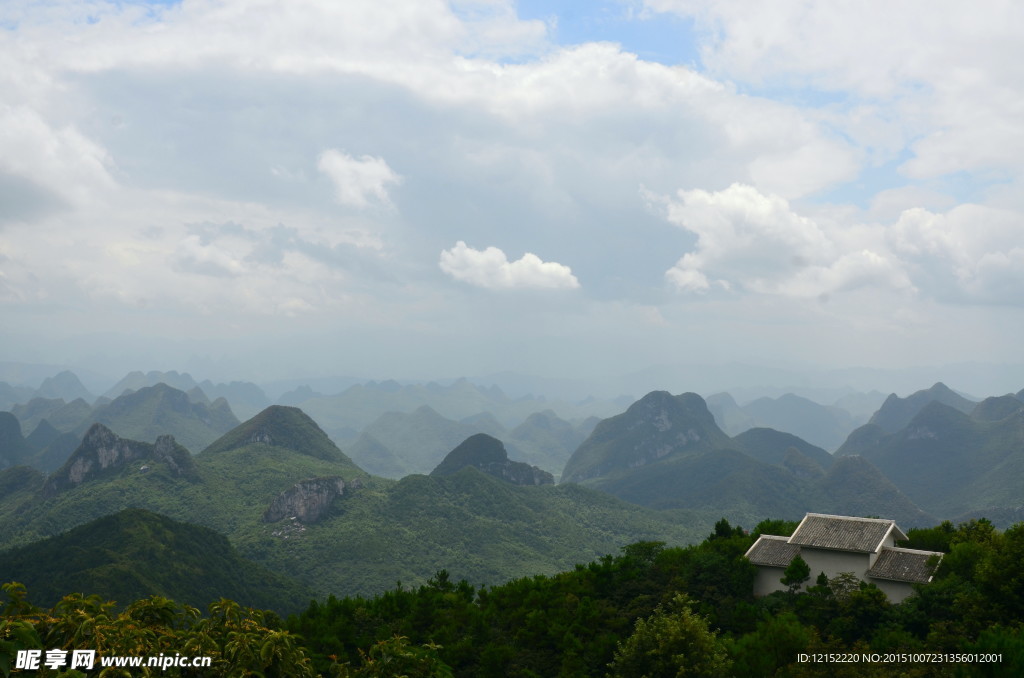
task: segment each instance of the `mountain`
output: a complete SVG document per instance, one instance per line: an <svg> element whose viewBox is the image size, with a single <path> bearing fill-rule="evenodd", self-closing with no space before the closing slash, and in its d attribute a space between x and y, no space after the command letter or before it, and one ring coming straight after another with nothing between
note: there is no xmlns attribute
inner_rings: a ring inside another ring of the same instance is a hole
<svg viewBox="0 0 1024 678"><path fill-rule="evenodd" d="M481 432L469 437L449 453L444 459L429 475L435 477L450 476L467 467L472 467L492 476L516 485L549 485L555 483L552 474L525 463L510 461L502 441Z"/></svg>
<svg viewBox="0 0 1024 678"><path fill-rule="evenodd" d="M975 408L976 404L951 390L945 384L938 382L928 389L915 392L906 398L900 398L894 394L890 394L880 408L869 420L867 424L878 426L884 433L893 433L903 428L927 405L932 402L939 402L965 413L969 413Z"/></svg>
<svg viewBox="0 0 1024 678"><path fill-rule="evenodd" d="M47 419L42 419L30 435L25 440L33 449L32 456L25 462L45 473L49 473L60 467L78 446L81 439L77 434L68 432L63 433L50 424Z"/></svg>
<svg viewBox="0 0 1024 678"><path fill-rule="evenodd" d="M26 537L21 528L25 520L24 510L32 505L39 493L45 478L39 471L27 466L16 466L0 470L0 549L9 544ZM33 535L29 533L29 540Z"/></svg>
<svg viewBox="0 0 1024 678"><path fill-rule="evenodd" d="M586 440L577 448L567 463L562 475L562 482L580 482L616 471L646 465L668 455L695 454L728 447L731 441L717 426L703 399L696 394L690 393L674 396L664 391L654 391L631 405L625 413L601 421Z"/></svg>
<svg viewBox="0 0 1024 678"><path fill-rule="evenodd" d="M266 446L290 450L311 457L345 465L353 473L362 473L361 469L355 466L350 458L340 451L314 421L299 408L275 405L269 407L216 440L203 451L204 458L253 446Z"/></svg>
<svg viewBox="0 0 1024 678"><path fill-rule="evenodd" d="M224 399L220 398L209 405L199 402L193 402L186 393L161 382L153 386L143 387L136 391L126 392L108 404L97 407L87 421L105 424L122 436L152 443L161 435L170 434L183 445L193 451L201 450L226 432L237 426L239 422ZM81 425L80 430L88 427Z"/></svg>
<svg viewBox="0 0 1024 678"><path fill-rule="evenodd" d="M103 395L113 400L122 395L127 391L137 391L144 388L155 386L162 383L175 389L186 392L198 386L197 382L187 373L180 374L174 370L167 372L151 371L147 373L136 371L130 372L112 387L106 391Z"/></svg>
<svg viewBox="0 0 1024 678"><path fill-rule="evenodd" d="M607 416L621 410L613 401L596 400L580 403L573 403L528 396L512 399L495 386L478 386L462 378L447 385L442 385L435 382L424 384L400 384L394 381L372 382L352 385L339 394L327 396L315 396L302 401L290 394L291 404L298 405L330 432L348 427L361 431L387 412L411 413L423 406L428 406L443 417L456 421L484 412L490 412L504 427L516 426L532 413L549 409L568 420L596 415Z"/></svg>
<svg viewBox="0 0 1024 678"><path fill-rule="evenodd" d="M853 435L836 455L860 454L872 463L903 492L921 508L941 518L949 519L974 511L1021 506L1024 499L1024 409L1018 408L1002 419L988 420L994 414L991 406L982 407L983 419L973 418L960 410L935 400L927 404L904 427L893 433L886 433L878 426L868 427L859 435Z"/></svg>
<svg viewBox="0 0 1024 678"><path fill-rule="evenodd" d="M770 428L791 433L813 444L828 450L834 450L839 447L856 426L855 421L848 412L837 407L828 407L790 393L776 398L761 398L749 403L741 409L754 420L756 426Z"/></svg>
<svg viewBox="0 0 1024 678"><path fill-rule="evenodd" d="M837 459L817 485L825 499L823 505L825 513L856 516L888 516L907 526L930 526L940 521L923 511L875 467L868 460L858 456L845 456Z"/></svg>
<svg viewBox="0 0 1024 678"><path fill-rule="evenodd" d="M734 437L733 441L738 445L739 449L762 462L777 465L783 464L789 449L794 448L806 457L812 460L823 469L829 468L833 462L833 456L821 448L813 445L795 435L768 428L752 428Z"/></svg>
<svg viewBox="0 0 1024 678"><path fill-rule="evenodd" d="M11 500L0 496L0 514L7 510L14 520L10 530L18 535L6 544L23 544L124 508L144 508L178 519L201 524L229 534L245 525L255 530L263 530L262 515L276 497L302 480L321 477L365 478L365 473L351 462L304 413L297 409L274 406L232 430L195 457L170 436L162 436L154 443L124 439L100 423L92 426L75 452L29 499Z"/></svg>
<svg viewBox="0 0 1024 678"><path fill-rule="evenodd" d="M754 418L739 406L731 394L722 392L706 397L706 403L720 428L729 435L736 435L756 426Z"/></svg>
<svg viewBox="0 0 1024 678"><path fill-rule="evenodd" d="M27 463L36 449L24 439L19 421L11 412L0 412L0 469Z"/></svg>
<svg viewBox="0 0 1024 678"><path fill-rule="evenodd" d="M271 401L259 386L250 382L233 381L227 384L222 383L214 384L209 380L205 380L199 384L199 388L212 400L223 398L228 402L233 412L243 419L248 419L269 406Z"/></svg>
<svg viewBox="0 0 1024 678"><path fill-rule="evenodd" d="M866 423L873 413L879 409L886 399L887 395L875 389L868 392L853 392L842 396L835 401L833 405L846 411L860 424Z"/></svg>
<svg viewBox="0 0 1024 678"><path fill-rule="evenodd" d="M195 464L188 450L177 444L171 435L160 436L154 444L121 438L108 428L98 423L89 428L79 446L61 467L47 477L42 490L43 497L51 497L76 487L108 472L123 471L126 464L141 464L138 470L144 473L149 470L149 463L160 463L166 466L174 476L194 480L198 479Z"/></svg>
<svg viewBox="0 0 1024 678"><path fill-rule="evenodd" d="M36 450L40 450L48 446L61 436L62 432L56 428L46 419L42 419L31 433L26 437L26 441L30 446Z"/></svg>
<svg viewBox="0 0 1024 678"><path fill-rule="evenodd" d="M52 399L62 399L69 402L80 399L90 402L94 400L95 396L89 392L73 372L65 370L52 377L46 378L36 392L36 397Z"/></svg>
<svg viewBox="0 0 1024 678"><path fill-rule="evenodd" d="M428 406L422 406L411 413L393 412L385 413L364 429L359 438L349 447L349 451L356 463L369 472L387 477L397 478L414 473L428 473L457 445L471 435L482 432L479 427L447 419Z"/></svg>
<svg viewBox="0 0 1024 678"><path fill-rule="evenodd" d="M34 430L45 417L56 429L63 431L71 431L82 425L93 412L93 408L83 399L77 399L69 403L60 398L52 399L34 398L25 404L17 405L11 408L11 412L20 420L23 430Z"/></svg>
<svg viewBox="0 0 1024 678"><path fill-rule="evenodd" d="M69 593L97 594L122 605L156 594L204 610L211 604L224 596L244 605L286 614L301 610L314 595L311 590L241 557L225 537L210 529L178 521L140 509L126 509L24 547L6 551L0 562L0 581L18 581L25 584L35 604L50 608Z"/></svg>
<svg viewBox="0 0 1024 678"><path fill-rule="evenodd" d="M23 386L15 386L5 382L0 382L0 410L4 411L8 411L14 406L26 402L32 398L35 393L34 389Z"/></svg>
<svg viewBox="0 0 1024 678"><path fill-rule="evenodd" d="M554 473L560 473L573 452L586 438L589 433L561 418L554 412L550 409L528 415L524 421L502 438L515 448L517 456L529 463Z"/></svg>
<svg viewBox="0 0 1024 678"><path fill-rule="evenodd" d="M241 554L276 572L289 573L321 594L369 594L384 591L399 581L414 585L424 582L442 567L457 577L488 584L536 573L552 573L616 550L641 538L685 544L701 537L720 516L700 511L658 513L580 486L517 486L468 466L444 478L415 475L397 481L369 478L343 455L309 417L295 408L274 406L240 425L193 458L195 476L177 473L164 456L156 459L157 445L122 439L97 426L73 458L47 481L45 492L38 472L27 469L0 471L0 490L6 484L18 491L0 495L0 549L21 546L126 508L141 508L214 529L228 537Z"/></svg>
<svg viewBox="0 0 1024 678"><path fill-rule="evenodd" d="M372 594L394 587L396 580L405 586L422 584L443 568L453 578L491 585L528 575L553 573L617 550L638 540L657 540L679 545L700 539L717 518L703 512L655 512L579 486L518 486L494 477L472 467L465 467L451 476L410 475L399 481L375 481L342 500L338 512L318 523L276 538L263 562L276 571L293 572L321 592Z"/></svg>
<svg viewBox="0 0 1024 678"><path fill-rule="evenodd" d="M355 462L369 473L380 477L397 479L408 475L408 466L405 460L401 459L390 449L370 434L363 432L347 447L348 453Z"/></svg>
<svg viewBox="0 0 1024 678"><path fill-rule="evenodd" d="M998 421L1010 416L1024 407L1024 403L1015 395L1010 394L1002 396L986 398L978 403L970 413L971 418L981 421Z"/></svg>
<svg viewBox="0 0 1024 678"><path fill-rule="evenodd" d="M848 514L862 504L891 508L902 522L909 525L927 524L929 518L876 470L872 473L869 464L845 464L837 470L829 453L793 435L769 429L752 429L731 440L718 428L701 398L692 393L676 397L664 392L652 392L630 407L624 414L602 421L566 465L562 482L579 482L634 503L655 508L695 509L699 507L726 516L730 521L747 522L769 516L795 520L808 511ZM846 483L857 490L848 492L838 491Z"/></svg>
<svg viewBox="0 0 1024 678"><path fill-rule="evenodd" d="M492 413L488 412L481 412L477 414L462 418L459 423L468 426L481 433L485 433L497 438L502 438L506 436L508 432L505 426L498 421Z"/></svg>

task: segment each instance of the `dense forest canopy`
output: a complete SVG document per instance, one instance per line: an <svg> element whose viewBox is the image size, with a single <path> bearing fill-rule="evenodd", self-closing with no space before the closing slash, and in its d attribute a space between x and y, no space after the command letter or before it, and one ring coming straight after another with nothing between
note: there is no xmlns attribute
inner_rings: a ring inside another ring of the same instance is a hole
<svg viewBox="0 0 1024 678"><path fill-rule="evenodd" d="M1024 572L1024 523L1000 533L986 519L908 531L907 547L946 552L934 581L900 604L890 604L881 590L850 577L786 571L786 576L815 581L805 592L780 592L756 599L752 594L754 568L742 555L759 534L791 534L796 522L764 521L749 533L722 520L700 545L672 548L660 542L638 542L593 562L554 575L521 578L496 586L479 588L439 571L427 584L413 588L400 585L375 597L328 598L285 620L223 599L210 605L207 614L156 596L135 602L119 612L97 598L70 595L48 611L32 606L23 586L5 584L6 603L0 629L0 670L9 676L17 649L94 647L102 653L145 654L188 652L213 656L215 675L324 676L674 676L669 667L687 667L686 676L1010 676L1024 673ZM813 662L810 658L844 654L859 661L846 663ZM162 675L190 675L173 667Z"/></svg>

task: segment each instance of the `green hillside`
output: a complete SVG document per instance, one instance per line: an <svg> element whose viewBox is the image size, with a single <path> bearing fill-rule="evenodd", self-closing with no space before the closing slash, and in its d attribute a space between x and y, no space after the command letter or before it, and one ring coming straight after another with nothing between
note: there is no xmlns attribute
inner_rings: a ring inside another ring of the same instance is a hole
<svg viewBox="0 0 1024 678"><path fill-rule="evenodd" d="M784 462L786 454L790 448L796 448L802 454L815 462L825 469L829 468L833 462L833 456L823 449L809 443L795 435L768 428L752 428L734 437L733 441L738 445L740 449L756 459L771 464L779 465Z"/></svg>
<svg viewBox="0 0 1024 678"><path fill-rule="evenodd" d="M79 526L64 533L26 546L4 552L0 558L0 582L17 581L25 584L38 604L51 606L68 593L96 594L122 604L151 595L160 595L203 609L220 598L227 597L247 606L274 610L282 614L298 611L313 596L312 592L283 576L242 558L223 536L210 529L177 521L141 509L128 509Z"/></svg>
<svg viewBox="0 0 1024 678"><path fill-rule="evenodd" d="M594 558L643 537L685 543L704 534L718 517L701 512L657 513L591 490L573 486L518 487L468 468L442 479L414 475L397 482L371 478L354 465L300 409L274 406L237 427L199 454L189 458L168 436L153 444L124 440L99 425L42 491L23 477L19 494L0 497L0 515L9 516L9 526L0 547L21 546L126 508L141 508L214 529L228 537L242 555L276 571L288 573L320 593L370 593L384 590L399 580L418 584L442 567L479 581L496 582L533 572L551 572ZM272 503L287 491L305 501L322 503L321 520L307 524L288 517L268 524L263 517ZM342 478L345 491L324 498L300 480Z"/></svg>
<svg viewBox="0 0 1024 678"><path fill-rule="evenodd" d="M717 517L705 512L659 512L632 505L603 493L577 486L515 486L470 467L446 477L409 476L399 481L375 481L336 502L336 514L283 538L264 528L235 534L240 551L277 571L290 572L322 593L376 593L393 587L398 580L408 585L422 584L442 568L453 576L491 585L533 573L552 573L616 550L640 538L690 544L708 531Z"/></svg>
<svg viewBox="0 0 1024 678"><path fill-rule="evenodd" d="M472 467L494 477L519 485L538 485L555 484L552 474L530 464L510 460L504 445L501 441L487 434L480 433L469 437L450 452L430 474L433 477L452 475L467 467Z"/></svg>
<svg viewBox="0 0 1024 678"><path fill-rule="evenodd" d="M921 525L932 520L869 463L834 466L831 454L793 435L769 429L752 429L730 440L717 426L701 398L693 393L676 396L654 391L632 405L624 414L602 421L566 465L563 482L579 482L640 505L657 508L702 509L713 511L733 521L748 522L766 514L794 520L808 511L860 515L864 506L876 506L867 513L876 514L885 507L893 517L909 525Z"/></svg>
<svg viewBox="0 0 1024 678"><path fill-rule="evenodd" d="M271 406L245 422L237 426L213 442L202 452L206 455L215 455L254 445L260 445L292 450L307 456L348 465L354 473L360 471L347 456L338 449L314 421L298 408L282 406Z"/></svg>
<svg viewBox="0 0 1024 678"><path fill-rule="evenodd" d="M578 482L650 463L669 455L698 454L730 446L730 439L717 426L703 399L698 395L689 392L675 397L665 391L656 391L646 395L628 408L626 412L601 421L586 440L579 446L567 463L561 477L563 482Z"/></svg>
<svg viewBox="0 0 1024 678"><path fill-rule="evenodd" d="M970 512L1024 505L1024 409L1018 408L1006 417L996 420L979 420L940 402L933 401L923 408L906 426L894 433L884 434L876 427L862 433L856 440L851 439L836 455L859 454L869 460L904 493L925 510L941 518L954 518Z"/></svg>

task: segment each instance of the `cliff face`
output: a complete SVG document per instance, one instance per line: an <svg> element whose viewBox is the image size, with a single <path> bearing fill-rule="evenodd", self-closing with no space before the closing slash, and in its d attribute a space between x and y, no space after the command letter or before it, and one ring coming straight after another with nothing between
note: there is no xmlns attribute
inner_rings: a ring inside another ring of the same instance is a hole
<svg viewBox="0 0 1024 678"><path fill-rule="evenodd" d="M159 436L155 445L121 438L108 428L97 422L88 430L79 446L62 466L47 479L43 488L43 497L50 497L84 483L105 470L123 466L131 462L142 461L165 464L175 476L196 480L198 476L196 468L189 452L176 443L172 435Z"/></svg>
<svg viewBox="0 0 1024 678"><path fill-rule="evenodd" d="M468 466L472 466L488 474L517 485L545 485L554 483L552 474L529 464L509 460L502 442L486 434L477 434L470 437L449 453L446 457L429 475L436 477L450 475Z"/></svg>
<svg viewBox="0 0 1024 678"><path fill-rule="evenodd" d="M315 523L325 515L334 499L344 494L346 489L346 484L341 477L326 477L303 480L297 483L287 490L278 495L264 513L263 522L275 522L292 516L305 524ZM355 489L350 484L349 489Z"/></svg>

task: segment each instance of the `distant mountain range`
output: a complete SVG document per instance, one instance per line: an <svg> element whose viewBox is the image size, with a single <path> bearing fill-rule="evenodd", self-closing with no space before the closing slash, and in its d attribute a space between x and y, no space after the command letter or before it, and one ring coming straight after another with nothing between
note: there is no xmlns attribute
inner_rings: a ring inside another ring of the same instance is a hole
<svg viewBox="0 0 1024 678"><path fill-rule="evenodd" d="M665 392L650 393L621 414L602 421L567 463L562 478L606 491L629 501L653 507L705 507L744 521L747 515L797 517L806 511L892 516L905 525L925 525L940 519L959 520L989 514L1002 525L1011 523L1024 505L1024 391L974 402L940 383L904 398L890 394L866 424L852 431L834 456L792 434L765 428L752 428L730 439L719 427L701 398L695 394L672 396ZM729 418L735 424L743 414L725 394L714 397L720 418Z"/></svg>
<svg viewBox="0 0 1024 678"><path fill-rule="evenodd" d="M736 435L754 427L770 428L794 434L811 443L830 451L837 449L854 429L867 420L867 416L859 417L840 406L826 406L791 393L784 394L775 398L763 397L740 407L729 393L718 393L707 398L707 405L721 429L730 435ZM873 401L881 404L883 396L873 397L860 393L861 399L854 403L848 396L847 401L852 407L860 408Z"/></svg>
<svg viewBox="0 0 1024 678"><path fill-rule="evenodd" d="M700 507L721 513L732 520L747 521L754 515L795 519L810 510L854 515L868 505L872 514L893 516L903 524L926 525L935 519L923 512L866 461L835 463L825 451L789 434L758 428L731 439L719 428L701 396L690 393L674 396L666 392L652 392L632 405L624 414L601 421L568 462L562 476L564 482L578 482L639 504L655 507L690 508Z"/></svg>
<svg viewBox="0 0 1024 678"><path fill-rule="evenodd" d="M1013 515L1024 503L1024 394L1001 396L975 403L958 396L942 384L901 400L892 395L869 423L853 432L836 454L840 456L859 455L876 466L898 487L924 509L943 517L956 518L988 511L995 515Z"/></svg>
<svg viewBox="0 0 1024 678"><path fill-rule="evenodd" d="M558 474L571 454L599 420L595 418L586 419L575 425L560 418L551 409L533 413L515 428L508 430L489 411L457 421L443 417L431 407L424 405L411 413L391 412L382 415L363 430L361 434L346 448L351 457L363 468L375 475L397 479L413 473L429 473L453 447L475 434L485 433L503 441L514 459L536 465L550 473Z"/></svg>
<svg viewBox="0 0 1024 678"><path fill-rule="evenodd" d="M5 563L60 562L57 554L106 530L130 545L124 558L85 548L53 578L96 583L120 596L167 590L188 572L217 583L215 588L250 585L199 574L218 567L293 574L300 585L276 578L270 588L281 592L375 593L401 582L422 583L440 569L480 584L570 567L644 538L682 544L703 536L720 517L749 527L766 518L798 519L807 511L893 517L905 528L986 516L1002 527L1024 516L1024 391L975 401L939 383L906 397L861 394L845 408L821 405L789 392L740 405L726 392L705 399L694 393L652 392L627 406L612 400L572 403L532 397L510 398L500 389L460 380L446 384L358 383L333 396L299 387L280 396L293 405L272 405L258 385L241 382L215 384L175 372L131 373L103 395L95 398L71 372L60 372L32 390L0 383L0 398L18 398L0 416L0 545ZM155 534L183 552L207 541L220 566L173 553L180 566L161 574L143 554L154 549ZM223 544L193 525L201 525L229 538ZM240 424L234 403L253 413ZM59 534L78 525L71 543ZM177 597L209 595L204 588Z"/></svg>

